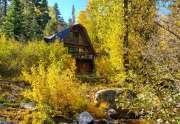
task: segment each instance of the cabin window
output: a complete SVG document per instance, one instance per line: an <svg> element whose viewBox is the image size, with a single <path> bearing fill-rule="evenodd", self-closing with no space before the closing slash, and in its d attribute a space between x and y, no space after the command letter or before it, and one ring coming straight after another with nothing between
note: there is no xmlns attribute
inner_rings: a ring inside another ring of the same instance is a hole
<svg viewBox="0 0 180 124"><path fill-rule="evenodd" d="M76 48L70 47L68 49L69 54L70 53L76 53Z"/></svg>
<svg viewBox="0 0 180 124"><path fill-rule="evenodd" d="M79 48L79 53L87 53L88 52L86 48Z"/></svg>

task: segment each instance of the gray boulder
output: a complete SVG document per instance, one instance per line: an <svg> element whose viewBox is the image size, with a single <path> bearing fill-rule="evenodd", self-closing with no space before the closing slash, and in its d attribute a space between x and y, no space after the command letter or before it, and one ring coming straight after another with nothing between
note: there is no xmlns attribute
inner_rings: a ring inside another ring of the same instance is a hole
<svg viewBox="0 0 180 124"><path fill-rule="evenodd" d="M93 124L94 123L94 119L90 113L86 112L82 112L79 116L79 124Z"/></svg>
<svg viewBox="0 0 180 124"><path fill-rule="evenodd" d="M0 122L0 124L17 124L14 122Z"/></svg>
<svg viewBox="0 0 180 124"><path fill-rule="evenodd" d="M109 103L110 106L108 107L113 107L115 103L115 99L124 91L120 88L111 88L107 89L104 89L97 92L96 91L95 98L95 103L98 107L101 102L105 102Z"/></svg>
<svg viewBox="0 0 180 124"><path fill-rule="evenodd" d="M114 119L117 115L118 114L116 110L112 109L110 109L107 111L108 119Z"/></svg>
<svg viewBox="0 0 180 124"><path fill-rule="evenodd" d="M8 95L10 96L6 96L6 100L11 101L15 101L16 99L16 97L12 95Z"/></svg>
<svg viewBox="0 0 180 124"><path fill-rule="evenodd" d="M0 103L0 109L3 109L4 108L4 104Z"/></svg>
<svg viewBox="0 0 180 124"><path fill-rule="evenodd" d="M176 108L180 108L180 103L177 103L176 106Z"/></svg>
<svg viewBox="0 0 180 124"><path fill-rule="evenodd" d="M27 103L22 103L21 102L20 107L26 109L35 110L35 103L34 102L31 102Z"/></svg>

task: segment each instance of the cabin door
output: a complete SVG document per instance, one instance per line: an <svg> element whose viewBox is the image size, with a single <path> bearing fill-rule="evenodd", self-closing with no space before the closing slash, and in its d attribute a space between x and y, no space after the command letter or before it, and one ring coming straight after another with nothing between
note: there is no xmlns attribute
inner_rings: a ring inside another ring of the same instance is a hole
<svg viewBox="0 0 180 124"><path fill-rule="evenodd" d="M79 74L86 74L93 73L94 65L93 64L93 60L82 60L84 59L80 60L82 59L78 59L76 60L77 72Z"/></svg>

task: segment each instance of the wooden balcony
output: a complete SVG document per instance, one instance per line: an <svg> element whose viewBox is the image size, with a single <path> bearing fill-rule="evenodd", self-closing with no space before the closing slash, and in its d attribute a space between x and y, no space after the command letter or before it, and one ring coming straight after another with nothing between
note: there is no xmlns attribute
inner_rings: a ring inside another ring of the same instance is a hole
<svg viewBox="0 0 180 124"><path fill-rule="evenodd" d="M77 59L81 59L94 60L95 58L96 57L92 54L85 52L70 52L71 55Z"/></svg>

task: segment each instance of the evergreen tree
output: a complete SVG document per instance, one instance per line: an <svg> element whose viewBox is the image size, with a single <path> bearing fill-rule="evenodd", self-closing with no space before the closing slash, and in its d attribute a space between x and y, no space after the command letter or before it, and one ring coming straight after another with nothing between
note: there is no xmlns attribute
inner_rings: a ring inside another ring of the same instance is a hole
<svg viewBox="0 0 180 124"><path fill-rule="evenodd" d="M58 32L58 22L56 12L57 11L53 8L55 7L49 7L49 13L51 18L46 26L44 33L46 35L51 35Z"/></svg>
<svg viewBox="0 0 180 124"><path fill-rule="evenodd" d="M4 20L4 18L7 14L7 9L8 3L7 5L8 0L0 0L0 23L1 26L2 25L2 23ZM0 26L0 28L2 27Z"/></svg>
<svg viewBox="0 0 180 124"><path fill-rule="evenodd" d="M3 9L3 15L6 16L7 12L7 4L8 0L3 0L4 7L3 5L4 8Z"/></svg>
<svg viewBox="0 0 180 124"><path fill-rule="evenodd" d="M2 30L6 37L9 38L15 38L17 40L22 40L23 36L24 29L23 28L23 22L22 18L23 20L22 9L22 5L20 1L21 0L12 0L12 2L9 9L6 17L5 18L5 22L4 20Z"/></svg>
<svg viewBox="0 0 180 124"><path fill-rule="evenodd" d="M62 25L66 24L65 23L60 11L57 3L54 4L54 9L56 13L56 20L58 20L58 22Z"/></svg>
<svg viewBox="0 0 180 124"><path fill-rule="evenodd" d="M68 21L68 27L70 27L72 23L72 18L69 18Z"/></svg>
<svg viewBox="0 0 180 124"><path fill-rule="evenodd" d="M3 17L3 11L2 0L0 0L0 25L2 25ZM0 28L1 28L1 27L0 26Z"/></svg>
<svg viewBox="0 0 180 124"><path fill-rule="evenodd" d="M41 30L36 18L35 9L35 5L32 0L25 0L24 3L24 9L23 14L24 20L23 25L24 23L23 27L24 25L24 35L27 41L28 40L29 40L42 37L42 30Z"/></svg>
<svg viewBox="0 0 180 124"><path fill-rule="evenodd" d="M49 7L49 14L51 18L46 26L45 31L44 30L45 35L51 35L60 31L64 30L66 26L66 23L64 21L63 17L62 17L60 12L58 8L58 4L56 2L55 5L53 7Z"/></svg>
<svg viewBox="0 0 180 124"><path fill-rule="evenodd" d="M49 15L48 8L48 4L47 0L39 0L35 2L36 7L39 11L40 12L37 16L37 20L39 25L40 25L42 30L44 30L46 26L46 25L48 22L50 18Z"/></svg>
<svg viewBox="0 0 180 124"><path fill-rule="evenodd" d="M0 0L0 11L2 12L3 16L6 16L7 12L8 0Z"/></svg>

